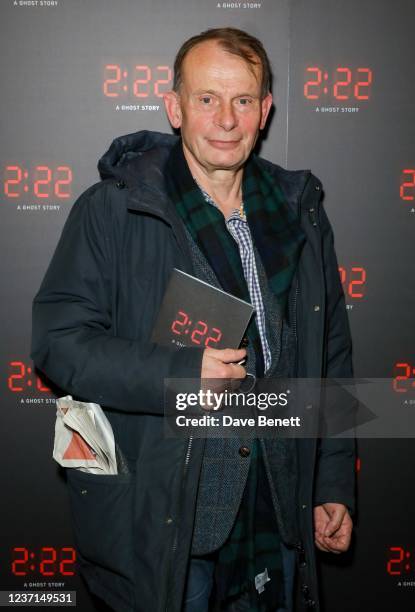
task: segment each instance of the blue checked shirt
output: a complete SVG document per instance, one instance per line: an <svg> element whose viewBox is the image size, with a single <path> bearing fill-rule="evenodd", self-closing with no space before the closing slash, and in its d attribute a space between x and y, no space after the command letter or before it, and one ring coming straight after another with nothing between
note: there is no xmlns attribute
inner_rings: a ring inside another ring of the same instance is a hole
<svg viewBox="0 0 415 612"><path fill-rule="evenodd" d="M235 209L225 221L227 229L238 245L242 265L252 304L255 309L256 322L261 342L264 361L264 369L266 373L271 364L271 354L266 336L265 313L259 282L251 234L246 218L241 216L239 210ZM202 188L201 190L206 200L212 206L218 207L212 198Z"/></svg>

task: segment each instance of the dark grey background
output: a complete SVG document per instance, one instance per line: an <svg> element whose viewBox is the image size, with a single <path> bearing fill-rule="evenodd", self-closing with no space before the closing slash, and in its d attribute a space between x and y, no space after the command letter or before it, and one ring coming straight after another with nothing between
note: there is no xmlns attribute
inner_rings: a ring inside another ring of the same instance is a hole
<svg viewBox="0 0 415 612"><path fill-rule="evenodd" d="M413 30L415 6L411 0L365 0L264 0L235 8L223 8L224 2L185 0L58 0L56 6L19 6L19 1L4 0L1 7L0 51L3 112L1 163L3 188L1 192L2 290L0 321L3 342L0 351L2 374L0 423L2 434L1 454L0 589L20 589L25 582L49 582L35 570L24 577L14 577L10 569L13 547L27 547L38 555L43 546L73 546L64 482L52 458L54 406L45 402L54 395L37 391L29 357L31 302L44 273L71 205L83 190L98 179L96 161L116 136L142 129L169 130L160 97L136 98L129 92L112 99L103 95L104 65L118 64L130 74L122 83L131 89L135 64L148 65L157 76L157 65L171 65L182 40L211 26L230 25L241 27L262 38L275 70L274 96L277 107L261 155L288 168L310 168L324 183L326 209L334 227L339 263L346 270L346 284L360 276L351 267L365 268L367 281L361 286L362 298L347 297L355 350L356 375L371 377L391 377L403 371L394 369L394 363L408 363L415 369L414 341L413 234L415 202L399 199L403 168L415 168L413 104L415 91ZM339 558L321 557L323 599L328 612L380 610L413 610L415 598L415 535L412 523L414 499L412 483L415 454L412 440L360 440L359 503L355 543L351 552ZM38 199L33 193L34 168L39 165L72 167L73 179L70 199ZM339 65L355 71L362 66L374 71L369 101L336 101L331 93ZM327 95L322 92L319 100L305 100L306 67L317 66L330 75ZM4 192L7 165L18 165L29 172L29 179L20 185L21 197L8 199ZM65 582L65 590L77 589L79 610L98 609L78 578L61 578L57 568L52 581ZM387 571L390 547L401 547L411 555L398 567L402 575L391 576ZM9 377L18 371L11 361L23 362L27 368L20 393L8 389ZM159 111L116 111L116 104L160 105ZM413 381L400 383L402 400L415 408ZM316 107L359 107L358 113L316 113ZM40 210L22 210L27 205L40 205ZM60 207L55 210L42 210L43 205Z"/></svg>

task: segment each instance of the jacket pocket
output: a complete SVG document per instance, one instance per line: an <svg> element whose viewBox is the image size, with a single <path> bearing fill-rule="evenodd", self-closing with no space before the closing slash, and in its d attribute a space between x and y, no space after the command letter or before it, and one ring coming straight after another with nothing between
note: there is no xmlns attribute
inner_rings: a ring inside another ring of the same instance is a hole
<svg viewBox="0 0 415 612"><path fill-rule="evenodd" d="M82 472L76 469L66 469L67 479L74 528L75 542L80 557L80 561L104 568L121 576L134 583L134 533L133 535L135 473L116 475L99 475Z"/></svg>

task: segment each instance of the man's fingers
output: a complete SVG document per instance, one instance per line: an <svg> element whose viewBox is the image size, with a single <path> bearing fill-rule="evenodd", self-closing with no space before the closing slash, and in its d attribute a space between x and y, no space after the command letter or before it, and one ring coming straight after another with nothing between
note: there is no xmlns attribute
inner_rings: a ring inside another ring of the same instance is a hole
<svg viewBox="0 0 415 612"><path fill-rule="evenodd" d="M315 534L315 544L319 550L336 554L346 551L349 545L342 539L338 538L330 538L323 536L320 534Z"/></svg>
<svg viewBox="0 0 415 612"><path fill-rule="evenodd" d="M331 552L337 554L344 552L349 548L353 526L352 520L345 506L341 504L327 504L314 507L315 539L315 544L318 549L325 552Z"/></svg>
<svg viewBox="0 0 415 612"><path fill-rule="evenodd" d="M231 363L230 366L232 369L232 374L231 378L242 379L246 378L246 372L245 368L241 365L235 363Z"/></svg>
<svg viewBox="0 0 415 612"><path fill-rule="evenodd" d="M222 350L207 348L204 352L202 363L201 378L214 380L217 379L244 379L246 375L246 371L241 362L246 356L246 349L222 349Z"/></svg>
<svg viewBox="0 0 415 612"><path fill-rule="evenodd" d="M333 538L329 538L325 537L324 540L325 545L329 548L331 552L338 554L342 552L346 552L350 545L351 538L351 534L345 534L343 535L337 536Z"/></svg>
<svg viewBox="0 0 415 612"><path fill-rule="evenodd" d="M326 526L324 533L325 536L330 537L340 528L345 517L345 506L340 506L336 507L330 515L330 518Z"/></svg>
<svg viewBox="0 0 415 612"><path fill-rule="evenodd" d="M225 364L216 360L212 360L211 362L206 362L205 365L207 367L202 368L202 378L206 379L210 379L213 381L216 379L229 379L227 380L236 379L244 379L246 375L246 370L242 365L232 364Z"/></svg>
<svg viewBox="0 0 415 612"><path fill-rule="evenodd" d="M324 534L326 537L330 537L338 530L341 525L342 520L341 517L336 517L334 518L332 517L327 525L325 529Z"/></svg>
<svg viewBox="0 0 415 612"><path fill-rule="evenodd" d="M352 530L353 527L351 519L343 522L341 527L332 537L328 537L316 532L316 538L319 542L320 545L325 547L331 552L338 554L347 551L349 547L351 542Z"/></svg>
<svg viewBox="0 0 415 612"><path fill-rule="evenodd" d="M332 552L337 553L346 552L348 549L350 545L350 538L347 542L346 538L342 538L337 541L336 541L331 544Z"/></svg>
<svg viewBox="0 0 415 612"><path fill-rule="evenodd" d="M236 363L242 360L246 357L246 349L243 348L239 349L232 349L228 348L224 349L219 349L207 348L205 350L205 354L227 364L232 363Z"/></svg>
<svg viewBox="0 0 415 612"><path fill-rule="evenodd" d="M318 549L324 552L331 552L327 545L325 544L324 539L323 537L316 533L315 536L315 544Z"/></svg>

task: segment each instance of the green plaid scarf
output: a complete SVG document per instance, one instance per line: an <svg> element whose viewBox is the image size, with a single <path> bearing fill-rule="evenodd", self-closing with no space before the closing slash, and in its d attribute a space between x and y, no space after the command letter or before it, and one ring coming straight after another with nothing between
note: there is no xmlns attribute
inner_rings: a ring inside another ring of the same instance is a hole
<svg viewBox="0 0 415 612"><path fill-rule="evenodd" d="M284 579L280 539L262 455L261 445L258 440L251 440L251 460L248 477L243 496L234 525L227 540L217 553L215 575L217 596L222 605L226 608L232 600L237 600L242 593L247 593L249 600L249 612L274 612L285 605ZM255 577L263 573L266 568L269 580L261 592L256 588Z"/></svg>
<svg viewBox="0 0 415 612"><path fill-rule="evenodd" d="M242 189L245 213L252 237L261 258L271 289L285 308L288 293L305 238L295 214L286 204L282 193L275 181L263 168L255 155L251 155L244 169ZM172 148L165 170L167 189L179 215L214 271L223 289L247 302L251 301L244 275L237 244L226 228L224 216L220 210L207 204L201 191L192 176L183 153L182 140ZM247 335L256 355L256 376L263 376L264 366L261 343L254 316L248 326Z"/></svg>

